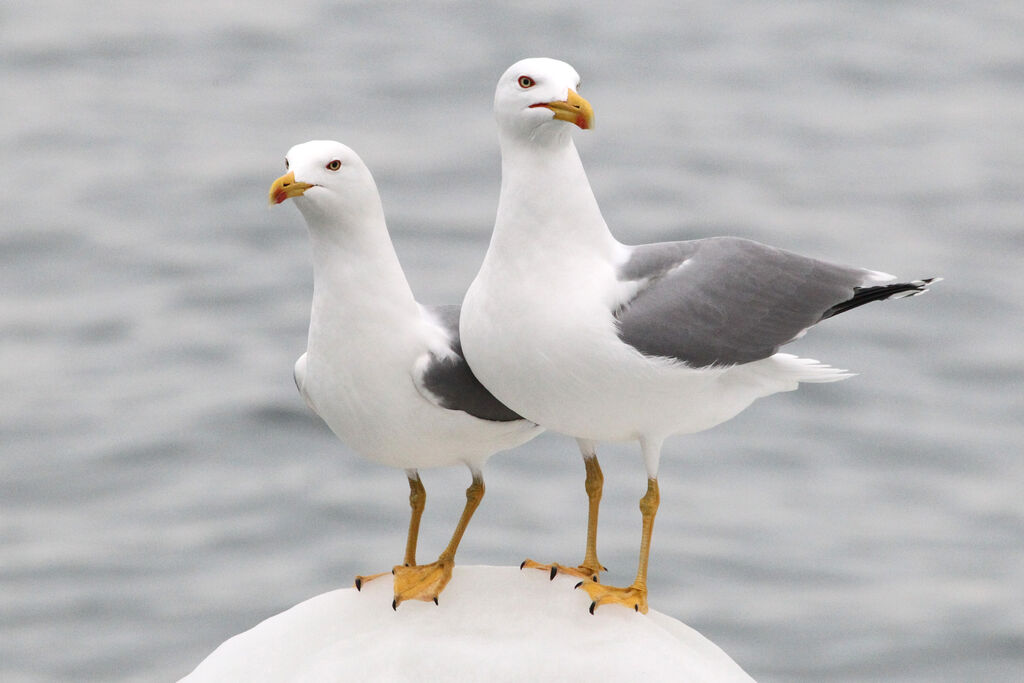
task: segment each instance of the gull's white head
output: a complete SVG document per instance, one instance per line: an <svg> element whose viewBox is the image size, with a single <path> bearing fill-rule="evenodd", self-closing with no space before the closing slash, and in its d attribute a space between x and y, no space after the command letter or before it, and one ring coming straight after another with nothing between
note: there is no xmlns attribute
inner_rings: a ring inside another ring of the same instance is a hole
<svg viewBox="0 0 1024 683"><path fill-rule="evenodd" d="M358 218L366 214L379 212L380 199L373 177L359 156L349 147L334 141L317 140L296 145L289 150L285 158L286 174L274 181L269 192L269 201L272 206L293 198L308 221L330 218L343 222L347 219Z"/></svg>
<svg viewBox="0 0 1024 683"><path fill-rule="evenodd" d="M582 129L592 128L594 116L591 105L578 94L580 78L575 69L565 62L548 58L528 58L513 64L501 77L496 87L494 103L495 114L502 134L533 139L540 137L566 135L569 129L563 123L573 124Z"/></svg>

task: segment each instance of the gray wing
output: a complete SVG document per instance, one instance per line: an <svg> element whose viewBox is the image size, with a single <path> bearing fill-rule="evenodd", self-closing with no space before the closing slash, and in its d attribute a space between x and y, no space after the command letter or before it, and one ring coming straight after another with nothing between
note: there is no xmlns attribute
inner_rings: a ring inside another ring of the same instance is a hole
<svg viewBox="0 0 1024 683"><path fill-rule="evenodd" d="M452 355L442 358L431 354L418 379L418 386L426 390L437 403L447 409L462 411L481 419L502 422L524 419L493 396L479 381L472 372L463 355L459 333L460 305L424 306L448 334Z"/></svg>
<svg viewBox="0 0 1024 683"><path fill-rule="evenodd" d="M884 274L828 263L740 238L723 237L689 241L645 245L632 248L631 257L620 267L620 280L638 282L639 292L616 311L620 339L645 354L678 359L693 367L747 363L766 358L820 320L871 300L876 300L913 289L919 293L918 283L864 288L865 284L884 280ZM859 289L873 294L858 296Z"/></svg>

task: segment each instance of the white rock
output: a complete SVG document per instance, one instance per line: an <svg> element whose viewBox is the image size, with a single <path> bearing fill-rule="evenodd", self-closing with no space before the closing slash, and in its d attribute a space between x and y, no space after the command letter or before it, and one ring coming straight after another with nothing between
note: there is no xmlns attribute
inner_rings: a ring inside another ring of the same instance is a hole
<svg viewBox="0 0 1024 683"><path fill-rule="evenodd" d="M753 680L717 646L680 621L652 610L645 616L617 606L604 606L591 615L588 611L590 599L583 591L572 590L578 579L561 576L550 582L546 573L509 567L458 566L439 603L406 602L393 612L391 577L384 577L364 585L362 592L344 588L312 598L224 642L182 681L186 683L392 681L654 681L749 682Z"/></svg>

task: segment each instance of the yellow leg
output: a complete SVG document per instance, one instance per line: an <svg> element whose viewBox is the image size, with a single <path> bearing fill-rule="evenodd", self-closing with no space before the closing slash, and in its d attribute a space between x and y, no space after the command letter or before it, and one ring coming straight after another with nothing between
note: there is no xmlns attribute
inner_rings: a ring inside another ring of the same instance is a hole
<svg viewBox="0 0 1024 683"><path fill-rule="evenodd" d="M410 495L409 499L411 510L410 522L408 532L404 563L407 566L415 565L415 559L420 522L425 505L426 492L416 470L408 470L407 475L410 487ZM355 577L355 586L357 590L361 590L362 585L379 577L387 575L387 571L377 574Z"/></svg>
<svg viewBox="0 0 1024 683"><path fill-rule="evenodd" d="M639 502L643 522L640 553L636 578L630 586L623 588L608 586L595 582L582 581L576 588L582 587L592 598L590 610L592 615L596 607L605 604L618 604L634 608L637 612L648 613L647 584L646 584L652 532L654 521L660 501L660 495L657 480L653 477L648 479L648 491Z"/></svg>
<svg viewBox="0 0 1024 683"><path fill-rule="evenodd" d="M599 509L603 488L603 474L592 445L582 441L580 445L583 456L586 472L585 488L589 502L587 536L584 562L576 567L567 567L556 563L550 564L542 564L527 558L521 565L521 569L530 568L549 571L552 581L558 572L596 581L599 572L605 571L597 557L596 547Z"/></svg>
<svg viewBox="0 0 1024 683"><path fill-rule="evenodd" d="M584 561L581 567L590 570L595 577L598 572L605 569L598 560L596 548L599 509L603 488L603 474L595 454L594 456L584 459L586 470L585 488L589 499L587 541Z"/></svg>
<svg viewBox="0 0 1024 683"><path fill-rule="evenodd" d="M462 514L451 539L448 545L442 553L439 559L446 558L453 559L469 522L477 509L485 493L485 485L480 473L474 471L472 483L466 491L467 501Z"/></svg>
<svg viewBox="0 0 1024 683"><path fill-rule="evenodd" d="M472 483L466 492L467 501L459 521L448 545L433 564L422 565L408 564L404 566L397 566L393 569L394 579L394 610L402 602L408 600L421 600L438 602L438 596L450 580L454 564L454 558L468 524L479 505L485 493L485 487L481 473L474 471Z"/></svg>
<svg viewBox="0 0 1024 683"><path fill-rule="evenodd" d="M420 522L425 507L426 493L422 483L417 474L409 476L410 492L409 500L411 509L411 515L404 561L405 565L410 566L415 564L415 560Z"/></svg>

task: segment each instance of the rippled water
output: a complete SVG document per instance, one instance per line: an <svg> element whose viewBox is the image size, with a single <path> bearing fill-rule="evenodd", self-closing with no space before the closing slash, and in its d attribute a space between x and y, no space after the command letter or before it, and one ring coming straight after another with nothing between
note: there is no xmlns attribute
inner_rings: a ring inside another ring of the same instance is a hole
<svg viewBox="0 0 1024 683"><path fill-rule="evenodd" d="M421 301L458 302L483 257L496 204L500 168L489 102L497 75L520 56L549 55L572 61L597 112L597 129L576 137L608 221L626 243L733 233L814 255L913 277L945 276L930 296L872 307L829 321L790 349L862 373L852 380L767 399L723 427L668 444L650 576L653 607L683 619L719 644L760 681L1017 681L1024 678L1024 339L1019 272L1024 254L1024 7L1015 2L746 2L530 3L492 10L466 4L121 2L6 3L0 10L0 136L7 196L0 224L0 418L0 679L27 680L170 680L184 674L225 638L305 598L349 583L353 574L389 568L402 554L407 511L404 476L355 457L307 413L291 382L291 364L304 347L311 274L305 230L295 208L265 209L265 193L290 145L312 138L336 138L356 148L375 172L401 258ZM581 464L569 439L549 434L490 463L486 498L459 552L464 563L512 564L526 557L579 561L586 513ZM602 448L607 483L599 549L613 581L629 581L635 566L643 469L634 447ZM462 505L465 471L425 471L429 500L421 546L424 557L440 550Z"/></svg>

